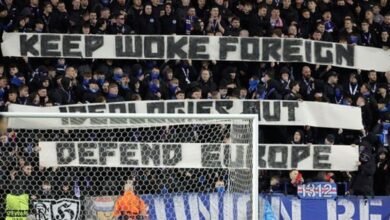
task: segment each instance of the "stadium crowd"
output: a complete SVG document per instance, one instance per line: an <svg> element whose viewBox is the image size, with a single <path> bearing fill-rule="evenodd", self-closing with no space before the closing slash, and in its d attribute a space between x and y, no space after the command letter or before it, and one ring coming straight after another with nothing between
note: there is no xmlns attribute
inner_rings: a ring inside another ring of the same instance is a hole
<svg viewBox="0 0 390 220"><path fill-rule="evenodd" d="M270 99L303 100L357 106L362 108L364 131L302 127L261 126L260 131L260 142L267 143L318 144L355 144L360 146L360 165L358 172L301 172L305 182L316 181L341 182L349 186L339 190L340 194L350 193L358 195L390 195L390 161L388 145L388 130L390 126L390 72L363 71L354 69L299 63L283 63L233 62L206 60L202 61L182 60L111 60L39 58L16 58L2 57L0 63L0 108L7 112L7 106L12 103L36 106L54 106L81 103L114 102L144 100L195 99ZM0 0L0 32L7 32L97 34L204 35L224 36L301 38L390 49L390 1L384 0L229 0L78 0L61 1L57 0L43 1L35 0ZM0 179L14 180L19 175L29 176L33 172L44 172L24 154L13 148L1 147ZM261 190L265 192L294 193L296 183L295 172L261 171ZM223 177L210 175L203 183L208 182L209 189L214 190L214 185L223 186ZM69 193L71 182L62 181L64 193ZM50 189L50 181L41 181L42 189ZM199 175L184 173L185 178L199 179ZM2 146L7 146L7 140L3 140ZM13 139L12 134L5 139Z"/></svg>

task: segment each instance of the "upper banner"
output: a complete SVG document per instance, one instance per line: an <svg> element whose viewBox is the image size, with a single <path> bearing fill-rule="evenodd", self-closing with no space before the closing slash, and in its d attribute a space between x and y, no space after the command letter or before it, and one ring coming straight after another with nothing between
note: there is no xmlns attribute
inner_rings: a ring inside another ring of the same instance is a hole
<svg viewBox="0 0 390 220"><path fill-rule="evenodd" d="M112 59L181 59L226 61L299 62L328 65L366 70L390 71L390 52L377 48L358 46L349 46L344 44L289 38L261 38L255 37L249 38L233 37L199 36L123 35L94 35L19 33L4 33L3 37L2 50L4 56L53 57L77 58Z"/></svg>
<svg viewBox="0 0 390 220"><path fill-rule="evenodd" d="M64 106L44 107L37 107L13 104L9 104L9 112L34 112L71 113L75 112L86 113L147 113L200 114L258 114L260 125L304 126L351 129L354 130L359 130L363 129L361 112L360 108L348 106L316 102L310 102L263 100L170 100L168 101L144 101L88 104L80 104ZM37 118L11 118L9 121L9 128L41 128L45 129L54 128L73 128L117 126L134 125L129 120L107 119L90 119L46 118L44 120Z"/></svg>

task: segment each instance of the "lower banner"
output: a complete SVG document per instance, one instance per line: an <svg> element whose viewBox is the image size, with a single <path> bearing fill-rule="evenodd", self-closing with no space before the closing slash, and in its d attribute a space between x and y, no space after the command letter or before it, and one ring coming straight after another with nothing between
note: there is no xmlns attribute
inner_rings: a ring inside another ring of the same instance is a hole
<svg viewBox="0 0 390 220"><path fill-rule="evenodd" d="M251 149L248 144L226 144L204 143L157 143L117 142L108 142L95 140L87 142L39 142L40 151L39 154L40 166L48 167L69 166L119 167L145 167L168 168L238 168L249 169L251 166ZM332 170L353 171L358 169L359 153L357 146L347 145L285 145L281 144L273 145L259 145L259 169L288 170L294 169L305 170Z"/></svg>
<svg viewBox="0 0 390 220"><path fill-rule="evenodd" d="M378 197L367 199L352 196L348 197L338 197L338 199L301 200L295 197L280 195L274 195L272 196L260 196L260 200L259 219L292 220L329 220L346 219L350 220L373 219L390 219L390 197ZM209 219L223 220L232 219L249 219L251 211L250 206L250 199L249 195L241 194L216 193L204 194L189 193L187 194L182 194L158 196L154 195L141 195L142 199L148 204L149 210L148 212L150 220L182 220L186 219L190 220ZM85 210L89 210L88 215L83 217L83 219L113 220L112 212L117 196L106 196L104 197L87 197L84 203ZM268 212L272 210L271 214Z"/></svg>

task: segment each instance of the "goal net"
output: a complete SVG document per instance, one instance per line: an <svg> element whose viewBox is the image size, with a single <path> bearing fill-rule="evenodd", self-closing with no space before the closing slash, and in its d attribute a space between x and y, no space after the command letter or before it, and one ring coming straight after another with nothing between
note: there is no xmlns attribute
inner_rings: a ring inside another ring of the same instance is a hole
<svg viewBox="0 0 390 220"><path fill-rule="evenodd" d="M46 220L135 219L183 220L188 219L258 219L258 193L258 187L257 160L257 131L257 117L250 115L154 115L60 113L52 114L4 113L0 123L5 127L1 132L0 183L0 219L42 219Z"/></svg>

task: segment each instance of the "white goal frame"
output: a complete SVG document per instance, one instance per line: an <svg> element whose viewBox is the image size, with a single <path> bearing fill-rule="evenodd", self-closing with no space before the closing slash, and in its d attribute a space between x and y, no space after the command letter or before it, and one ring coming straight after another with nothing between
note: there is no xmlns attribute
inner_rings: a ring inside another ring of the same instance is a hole
<svg viewBox="0 0 390 220"><path fill-rule="evenodd" d="M2 112L1 115L7 118L103 118L123 118L146 119L210 119L233 120L238 120L242 119L251 121L252 129L252 139L251 143L253 147L252 152L252 191L251 195L252 205L252 219L257 220L259 215L259 180L258 169L259 171L258 144L258 114L156 114L144 114L138 113L134 114L124 113L43 113L21 112Z"/></svg>

